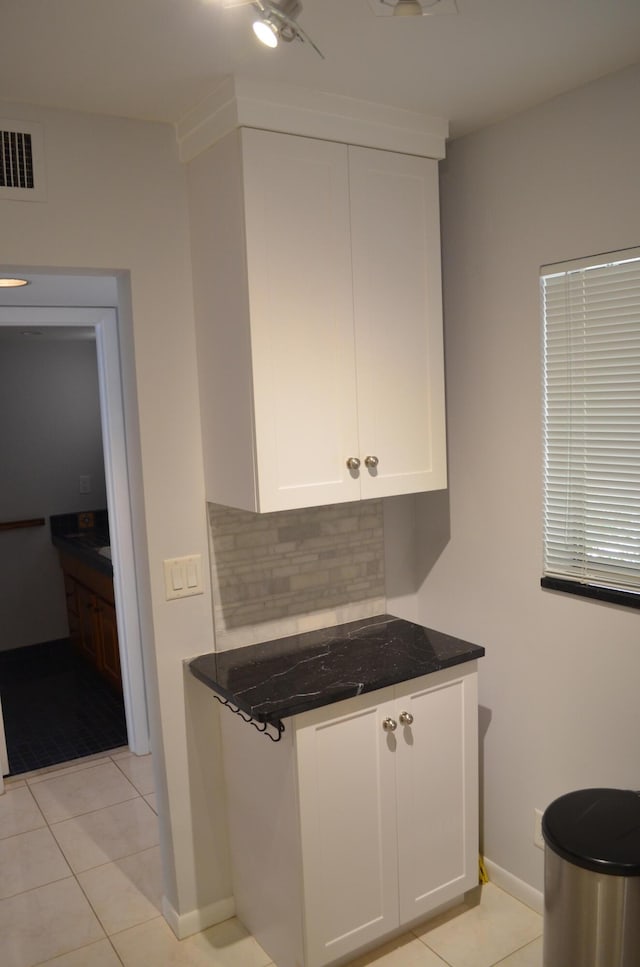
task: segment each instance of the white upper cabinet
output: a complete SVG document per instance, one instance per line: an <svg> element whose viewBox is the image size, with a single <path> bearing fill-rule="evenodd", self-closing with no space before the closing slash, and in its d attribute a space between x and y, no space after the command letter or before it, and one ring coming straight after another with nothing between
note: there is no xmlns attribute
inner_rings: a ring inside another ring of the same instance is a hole
<svg viewBox="0 0 640 967"><path fill-rule="evenodd" d="M264 512L446 487L446 467L437 172L436 161L249 128L232 133L189 164L190 208L206 492L208 501Z"/></svg>

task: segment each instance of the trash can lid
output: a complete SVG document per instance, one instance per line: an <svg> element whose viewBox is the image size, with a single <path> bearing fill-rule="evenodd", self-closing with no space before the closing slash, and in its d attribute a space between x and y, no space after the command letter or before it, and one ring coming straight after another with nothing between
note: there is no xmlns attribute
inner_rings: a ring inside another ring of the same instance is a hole
<svg viewBox="0 0 640 967"><path fill-rule="evenodd" d="M597 788L570 792L552 802L543 813L542 832L546 844L554 852L574 865L593 871L617 876L640 876L640 793L629 790Z"/></svg>

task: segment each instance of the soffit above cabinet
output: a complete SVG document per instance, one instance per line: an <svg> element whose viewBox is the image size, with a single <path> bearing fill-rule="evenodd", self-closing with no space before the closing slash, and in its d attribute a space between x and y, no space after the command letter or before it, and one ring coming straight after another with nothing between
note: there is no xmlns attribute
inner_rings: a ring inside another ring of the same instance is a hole
<svg viewBox="0 0 640 967"><path fill-rule="evenodd" d="M250 127L310 137L437 159L445 157L445 144L448 133L448 122L442 118L432 117L386 105L275 83L254 82L247 78L231 77L175 126L181 162L186 163L196 157L235 128Z"/></svg>

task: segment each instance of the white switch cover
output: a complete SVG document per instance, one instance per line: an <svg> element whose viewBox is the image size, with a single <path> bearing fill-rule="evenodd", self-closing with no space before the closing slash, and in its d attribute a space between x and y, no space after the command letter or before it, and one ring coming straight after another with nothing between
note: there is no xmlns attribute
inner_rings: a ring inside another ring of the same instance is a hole
<svg viewBox="0 0 640 967"><path fill-rule="evenodd" d="M165 592L166 599L170 600L203 593L201 555L191 555L182 557L163 560L164 570Z"/></svg>

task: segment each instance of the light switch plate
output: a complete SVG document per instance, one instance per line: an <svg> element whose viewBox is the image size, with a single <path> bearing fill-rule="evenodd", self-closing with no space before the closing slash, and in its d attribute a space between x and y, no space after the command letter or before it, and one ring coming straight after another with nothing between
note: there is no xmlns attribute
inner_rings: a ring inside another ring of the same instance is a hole
<svg viewBox="0 0 640 967"><path fill-rule="evenodd" d="M191 555L177 558L165 559L163 563L166 601L203 593L201 555Z"/></svg>

